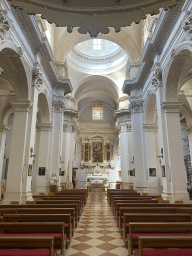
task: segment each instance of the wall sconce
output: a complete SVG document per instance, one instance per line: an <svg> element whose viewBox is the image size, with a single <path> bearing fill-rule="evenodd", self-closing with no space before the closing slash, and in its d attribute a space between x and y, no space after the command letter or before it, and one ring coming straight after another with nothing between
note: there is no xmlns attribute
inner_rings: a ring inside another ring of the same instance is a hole
<svg viewBox="0 0 192 256"><path fill-rule="evenodd" d="M161 148L161 155L156 157L161 158L163 159L163 148Z"/></svg>
<svg viewBox="0 0 192 256"><path fill-rule="evenodd" d="M129 163L134 164L134 157L133 155L133 160Z"/></svg>
<svg viewBox="0 0 192 256"><path fill-rule="evenodd" d="M35 157L37 156L33 154L33 148L31 146L30 151L30 157L36 158Z"/></svg>

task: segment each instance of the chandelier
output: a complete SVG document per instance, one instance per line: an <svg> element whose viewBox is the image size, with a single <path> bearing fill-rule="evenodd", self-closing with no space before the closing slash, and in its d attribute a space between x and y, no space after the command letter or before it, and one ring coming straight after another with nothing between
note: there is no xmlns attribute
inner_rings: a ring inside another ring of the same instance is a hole
<svg viewBox="0 0 192 256"><path fill-rule="evenodd" d="M50 22L62 27L67 27L68 32L72 32L73 28L77 27L79 33L84 34L89 33L91 37L96 37L99 32L103 34L109 33L109 27L115 28L116 33L120 31L121 27L125 27L131 25L132 22L139 23L141 19L145 19L147 14L152 14L150 15L158 14L160 8L168 9L170 7L176 5L179 0L9 0L13 6L21 8L26 8L29 14L40 14Z"/></svg>

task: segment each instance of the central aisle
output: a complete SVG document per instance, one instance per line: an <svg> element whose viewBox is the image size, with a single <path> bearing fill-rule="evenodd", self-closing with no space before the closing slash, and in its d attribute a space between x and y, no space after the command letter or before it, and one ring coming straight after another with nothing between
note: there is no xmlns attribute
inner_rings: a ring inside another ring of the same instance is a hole
<svg viewBox="0 0 192 256"><path fill-rule="evenodd" d="M110 208L107 202L106 193L104 192L89 192L87 203L82 215L80 221L73 237L71 245L67 251L66 255L69 256L73 255L76 256L100 256L127 256L128 251L125 247L116 224L116 222L113 216Z"/></svg>

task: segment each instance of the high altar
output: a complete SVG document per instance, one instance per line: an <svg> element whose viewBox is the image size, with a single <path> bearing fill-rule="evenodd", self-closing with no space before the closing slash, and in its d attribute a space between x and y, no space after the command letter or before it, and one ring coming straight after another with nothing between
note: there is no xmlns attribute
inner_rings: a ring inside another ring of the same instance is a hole
<svg viewBox="0 0 192 256"><path fill-rule="evenodd" d="M98 165L94 168L90 167L84 171L87 177L87 181L85 186L90 188L92 192L93 191L103 191L103 188L107 188L108 186L108 181L109 171L106 167L102 168L97 164Z"/></svg>

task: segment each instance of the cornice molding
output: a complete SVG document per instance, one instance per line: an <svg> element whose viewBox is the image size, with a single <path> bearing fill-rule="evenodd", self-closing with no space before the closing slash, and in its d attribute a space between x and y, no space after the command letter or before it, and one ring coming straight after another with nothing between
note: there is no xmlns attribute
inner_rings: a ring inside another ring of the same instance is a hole
<svg viewBox="0 0 192 256"><path fill-rule="evenodd" d="M77 0L58 0L50 1L38 0L40 1L32 0L9 0L11 4L20 8L27 8L28 13L40 13L50 22L54 22L58 26L67 27L68 32L72 32L74 27L78 27L78 33L84 34L89 33L91 37L96 37L99 32L103 34L108 34L110 31L109 27L113 27L117 33L120 31L121 27L131 26L132 22L139 23L141 19L144 19L148 13L153 15L159 13L159 9L163 8L167 9L177 4L180 0L147 0L149 1L137 0L134 1L130 0L105 0L91 1Z"/></svg>
<svg viewBox="0 0 192 256"><path fill-rule="evenodd" d="M25 9L20 11L18 8L14 10L12 7L12 10L25 36L29 43L34 54L39 54L41 58L41 63L45 72L45 73L49 80L51 85L53 88L57 88L58 86L62 86L64 89L65 95L72 92L72 87L71 83L69 79L64 79L58 76L57 70L53 60L54 60L53 54L47 38L42 36L42 34L39 28L36 19L38 18L35 16L29 16Z"/></svg>
<svg viewBox="0 0 192 256"><path fill-rule="evenodd" d="M115 117L119 118L117 117L121 116L125 115L130 114L130 110L128 109L118 109L120 110L115 110L114 113L114 117Z"/></svg>
<svg viewBox="0 0 192 256"><path fill-rule="evenodd" d="M132 90L136 90L143 89L144 86L147 79L148 78L154 63L154 59L156 55L160 55L161 54L166 43L168 38L172 31L172 29L176 23L182 11L182 7L184 3L184 0L180 0L177 5L171 9L167 11L162 11L159 16L158 19L157 24L153 33L152 38L148 38L142 53L141 58L141 62L138 73L136 78L132 80L128 79L124 81L123 89L122 89L124 93L130 95L130 94Z"/></svg>

